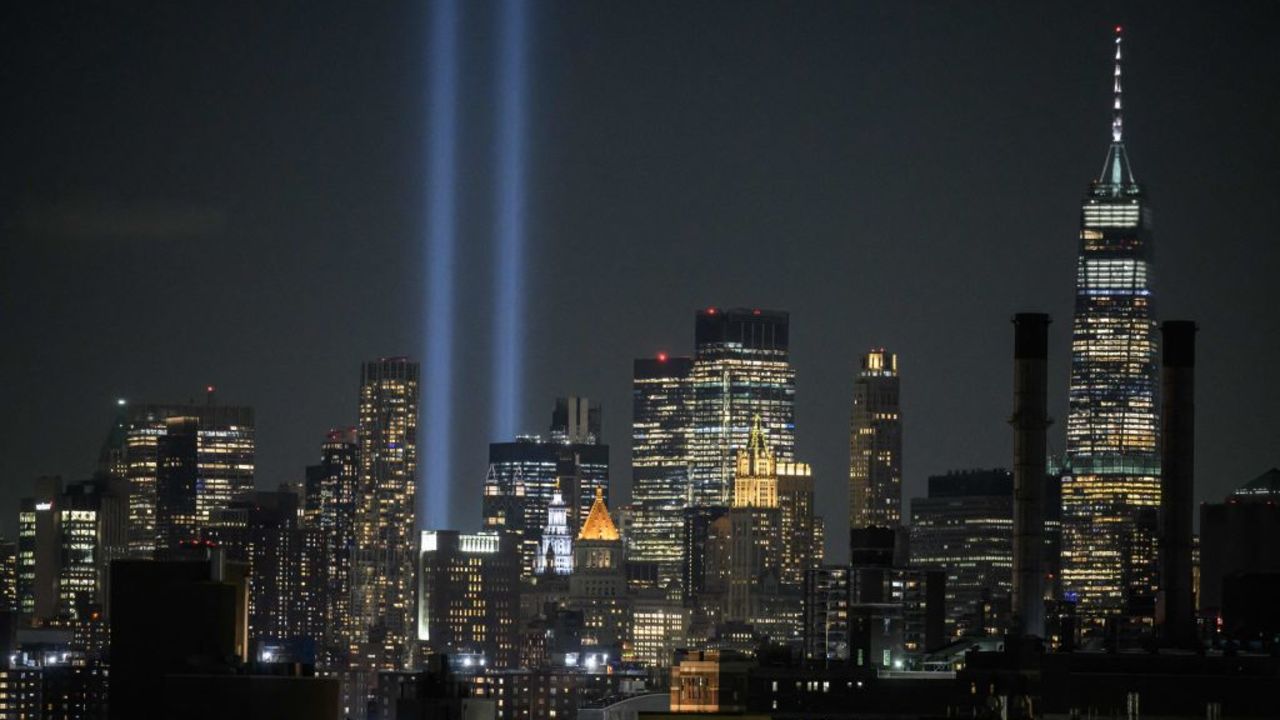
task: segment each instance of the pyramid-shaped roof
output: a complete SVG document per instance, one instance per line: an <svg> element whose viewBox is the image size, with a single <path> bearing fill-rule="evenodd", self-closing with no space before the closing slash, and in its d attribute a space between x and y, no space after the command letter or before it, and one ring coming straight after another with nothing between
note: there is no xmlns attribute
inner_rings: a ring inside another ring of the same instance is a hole
<svg viewBox="0 0 1280 720"><path fill-rule="evenodd" d="M579 540L597 540L616 541L620 539L620 535L610 515L603 498L602 488L597 487L595 493L595 499L578 537Z"/></svg>
<svg viewBox="0 0 1280 720"><path fill-rule="evenodd" d="M1274 496L1280 496L1280 469L1273 467L1252 480L1233 493L1237 496L1255 496L1259 495Z"/></svg>

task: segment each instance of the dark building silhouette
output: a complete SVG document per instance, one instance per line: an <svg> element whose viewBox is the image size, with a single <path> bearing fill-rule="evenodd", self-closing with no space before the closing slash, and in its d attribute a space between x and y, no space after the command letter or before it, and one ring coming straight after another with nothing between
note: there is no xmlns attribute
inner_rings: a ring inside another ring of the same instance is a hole
<svg viewBox="0 0 1280 720"><path fill-rule="evenodd" d="M337 680L284 674L261 674L249 663L247 633L248 585L243 566L225 561L223 550L199 546L183 547L169 553L170 559L152 561L120 560L112 564L110 694L110 718L131 719L145 717L170 718L337 718L338 693Z"/></svg>
<svg viewBox="0 0 1280 720"><path fill-rule="evenodd" d="M1199 614L1212 625L1221 617L1223 631L1227 639L1259 638L1254 629L1262 625L1254 616L1254 607L1270 608L1268 614L1280 617L1280 596L1274 595L1277 587L1269 578L1280 575L1280 469L1272 468L1235 491L1221 503L1205 503L1200 506L1200 597Z"/></svg>

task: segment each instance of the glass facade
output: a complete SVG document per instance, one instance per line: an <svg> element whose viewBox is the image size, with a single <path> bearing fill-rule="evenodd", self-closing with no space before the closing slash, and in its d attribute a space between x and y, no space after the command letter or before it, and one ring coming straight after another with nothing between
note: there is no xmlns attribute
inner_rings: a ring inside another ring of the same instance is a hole
<svg viewBox="0 0 1280 720"><path fill-rule="evenodd" d="M633 474L632 497L637 508L630 538L631 559L658 564L658 584L669 589L679 587L682 563L682 512L690 503L689 439L692 422L692 396L690 380L694 360L687 357L671 357L661 353L657 358L635 360L633 364L632 460Z"/></svg>
<svg viewBox="0 0 1280 720"><path fill-rule="evenodd" d="M128 407L123 422L121 460L118 464L129 483L129 544L131 557L150 558L167 531L157 517L157 489L161 448L172 426L194 432L194 456L183 459L171 457L171 461L194 472L194 481L189 499L191 507L180 520L180 533L190 533L207 520L210 510L224 507L234 499L253 490L255 458L254 414L252 408L214 405L211 394L207 405L141 405ZM170 422L188 418L188 423Z"/></svg>
<svg viewBox="0 0 1280 720"><path fill-rule="evenodd" d="M1100 177L1092 183L1082 206L1067 427L1067 472L1062 485L1063 539L1062 562L1064 598L1077 604L1077 612L1095 625L1109 616L1119 616L1125 623L1149 627L1154 613L1155 576L1152 543L1156 510L1160 502L1160 474L1157 441L1157 351L1151 280L1152 248L1151 215L1143 190L1131 172L1121 128L1120 37L1116 37L1115 104L1112 141Z"/></svg>
<svg viewBox="0 0 1280 720"><path fill-rule="evenodd" d="M789 360L789 314L782 311L710 308L697 312L695 332L696 353L690 378L693 396L693 429L689 440L691 472L691 500L694 505L706 506L731 504L737 451L746 447L754 419L757 415L770 436L778 461L793 461L795 444L795 375Z"/></svg>

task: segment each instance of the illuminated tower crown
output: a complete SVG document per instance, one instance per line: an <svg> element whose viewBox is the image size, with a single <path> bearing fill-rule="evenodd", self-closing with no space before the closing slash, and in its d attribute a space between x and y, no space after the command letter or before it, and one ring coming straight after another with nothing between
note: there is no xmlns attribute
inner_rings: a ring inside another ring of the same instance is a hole
<svg viewBox="0 0 1280 720"><path fill-rule="evenodd" d="M572 536L568 528L567 509L561 491L558 486L548 506L547 520L542 532L542 536L538 555L535 560L535 574L569 575L573 568L572 545Z"/></svg>
<svg viewBox="0 0 1280 720"><path fill-rule="evenodd" d="M733 504L736 507L763 507L770 508L778 506L778 485L775 458L774 454L768 444L766 432L762 429L760 415L755 415L747 447L737 452L737 471L735 476Z"/></svg>

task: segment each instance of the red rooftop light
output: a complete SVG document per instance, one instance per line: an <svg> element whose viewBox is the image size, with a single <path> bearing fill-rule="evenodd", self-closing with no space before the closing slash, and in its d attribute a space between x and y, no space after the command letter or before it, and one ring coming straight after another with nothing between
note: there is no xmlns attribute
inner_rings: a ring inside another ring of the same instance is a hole
<svg viewBox="0 0 1280 720"><path fill-rule="evenodd" d="M707 309L707 314L711 315L715 315L717 313L717 309L715 307L711 307Z"/></svg>
<svg viewBox="0 0 1280 720"><path fill-rule="evenodd" d="M657 359L661 362L666 362L668 358L667 353L663 352L659 352L657 355Z"/></svg>
<svg viewBox="0 0 1280 720"><path fill-rule="evenodd" d="M1122 33L1122 26L1120 25L1116 25L1115 28L1115 32L1118 34Z"/></svg>

